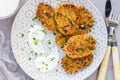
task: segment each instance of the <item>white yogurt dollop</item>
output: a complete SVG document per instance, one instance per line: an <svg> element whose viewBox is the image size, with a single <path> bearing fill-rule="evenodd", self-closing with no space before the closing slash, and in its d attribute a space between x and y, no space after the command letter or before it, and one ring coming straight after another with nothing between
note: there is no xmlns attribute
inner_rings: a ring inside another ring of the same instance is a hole
<svg viewBox="0 0 120 80"><path fill-rule="evenodd" d="M43 27L39 25L37 25L33 26L29 31L28 36L28 42L32 50L36 53L37 53L37 56L34 60L35 66L38 71L39 69L39 72L49 72L53 70L57 67L59 60L59 53L57 47L54 45L56 45L54 39L55 38L49 35L51 34L47 33L47 32Z"/></svg>
<svg viewBox="0 0 120 80"><path fill-rule="evenodd" d="M4 19L9 17L13 15L17 9L19 5L19 1L21 0L0 0L0 19Z"/></svg>
<svg viewBox="0 0 120 80"><path fill-rule="evenodd" d="M42 46L42 41L44 40L46 33L45 29L38 25L36 25L32 27L29 31L28 36L28 40L29 44L33 51L35 51L37 53L42 53L40 52L45 53L45 51L43 47Z"/></svg>

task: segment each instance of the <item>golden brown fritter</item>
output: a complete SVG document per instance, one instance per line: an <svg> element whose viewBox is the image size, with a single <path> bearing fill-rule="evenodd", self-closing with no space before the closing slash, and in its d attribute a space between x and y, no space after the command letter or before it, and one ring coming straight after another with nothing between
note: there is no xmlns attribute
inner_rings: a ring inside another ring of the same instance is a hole
<svg viewBox="0 0 120 80"><path fill-rule="evenodd" d="M49 30L52 31L57 31L56 23L54 17L55 12L53 8L50 6L43 3L40 3L37 9L36 16L37 18L44 26L45 27Z"/></svg>
<svg viewBox="0 0 120 80"><path fill-rule="evenodd" d="M64 45L64 49L65 55L66 53L69 57L74 58L80 58L88 55L91 54L94 49L95 49L96 45L96 40L91 36L86 34L84 35L78 35L70 37L67 42L65 46Z"/></svg>
<svg viewBox="0 0 120 80"><path fill-rule="evenodd" d="M61 5L57 8L55 9L56 13L55 18L56 21L58 26L58 30L64 35L71 35L76 31L77 27L76 20L77 22L77 14L78 10L77 7L71 4L63 4Z"/></svg>
<svg viewBox="0 0 120 80"><path fill-rule="evenodd" d="M88 66L92 63L93 59L93 55L91 54L90 54L88 56L76 59L73 59L67 56L64 57L61 62L62 66L67 73L72 73L77 72L81 70L87 66Z"/></svg>
<svg viewBox="0 0 120 80"><path fill-rule="evenodd" d="M63 48L65 44L69 38L71 36L65 36L59 33L58 33L55 38L56 43L59 47Z"/></svg>
<svg viewBox="0 0 120 80"><path fill-rule="evenodd" d="M76 30L73 35L73 36L78 35L82 35L87 34L87 31L85 30L80 29L76 29Z"/></svg>
<svg viewBox="0 0 120 80"><path fill-rule="evenodd" d="M82 6L80 6L78 7L79 11L79 14L77 18L77 20L78 28L83 30L87 30L91 28L94 24L94 18L92 14L86 9Z"/></svg>

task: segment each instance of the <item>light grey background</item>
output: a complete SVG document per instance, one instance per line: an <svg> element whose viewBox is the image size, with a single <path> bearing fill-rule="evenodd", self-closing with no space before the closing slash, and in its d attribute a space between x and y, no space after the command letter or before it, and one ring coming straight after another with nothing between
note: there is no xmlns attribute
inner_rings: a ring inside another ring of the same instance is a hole
<svg viewBox="0 0 120 80"><path fill-rule="evenodd" d="M10 40L11 30L12 24L14 20L15 16L15 15L9 18L4 20L0 20L0 31L3 31L4 35L5 33L6 40ZM105 4L106 0L91 0L100 11L102 13L103 17L105 17L104 12L105 14ZM112 57L110 57L109 66L108 67L107 76L106 80L114 80L113 70L112 63ZM118 44L119 51L120 53L120 35L119 37L120 31L120 27L118 27L116 31L117 40ZM86 79L87 80L97 80L98 70L96 70L93 74ZM119 7L120 1L120 0L111 0L112 4L112 6L118 8L119 10L120 5ZM30 80L32 79L28 78L28 76L26 74L22 73L24 76L27 76L27 78L25 79L20 78L19 80ZM29 0L21 0L20 3L20 7L27 1ZM1 76L0 75L0 80L2 80ZM13 80L18 80L17 78ZM12 53L9 54L12 55ZM21 70L20 72L22 72ZM15 72L14 74L16 74Z"/></svg>

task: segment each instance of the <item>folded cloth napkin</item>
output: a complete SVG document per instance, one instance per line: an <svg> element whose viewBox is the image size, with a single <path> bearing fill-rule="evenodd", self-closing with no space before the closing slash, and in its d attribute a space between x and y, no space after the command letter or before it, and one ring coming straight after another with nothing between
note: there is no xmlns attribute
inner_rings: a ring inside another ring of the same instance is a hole
<svg viewBox="0 0 120 80"><path fill-rule="evenodd" d="M33 80L31 78L24 73L18 65L14 58L11 47L10 40L6 40L4 35L2 31L0 31L0 80Z"/></svg>

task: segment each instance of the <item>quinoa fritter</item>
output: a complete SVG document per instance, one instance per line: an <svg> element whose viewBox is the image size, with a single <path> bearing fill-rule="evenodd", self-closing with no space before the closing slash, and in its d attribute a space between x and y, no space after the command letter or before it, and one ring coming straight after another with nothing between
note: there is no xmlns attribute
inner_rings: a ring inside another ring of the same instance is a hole
<svg viewBox="0 0 120 80"><path fill-rule="evenodd" d="M65 36L60 33L58 33L55 38L56 43L59 47L63 48L65 44L69 38L71 36Z"/></svg>
<svg viewBox="0 0 120 80"><path fill-rule="evenodd" d="M78 7L79 11L79 14L77 18L77 20L78 28L84 30L89 30L94 24L94 17L93 16L88 10L81 6Z"/></svg>
<svg viewBox="0 0 120 80"><path fill-rule="evenodd" d="M43 3L40 3L37 9L36 16L37 18L44 26L45 27L49 30L51 31L55 31L53 32L57 31L56 23L54 17L55 12L53 8L50 6Z"/></svg>
<svg viewBox="0 0 120 80"><path fill-rule="evenodd" d="M65 54L72 58L80 58L88 55L91 54L94 49L95 49L96 45L96 40L91 36L86 34L84 35L78 35L70 37L67 42L65 46L64 45L64 50Z"/></svg>
<svg viewBox="0 0 120 80"><path fill-rule="evenodd" d="M67 56L65 56L64 59L63 57L61 62L62 66L67 73L72 73L77 72L88 66L92 63L93 59L93 55L91 54L88 55L88 56L76 59L73 59Z"/></svg>
<svg viewBox="0 0 120 80"><path fill-rule="evenodd" d="M76 6L71 4L63 4L59 6L59 7L55 9L56 13L55 18L56 21L58 26L58 30L64 35L71 35L76 31L77 27L76 20L77 22L77 16L78 10Z"/></svg>

